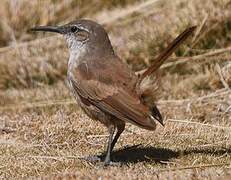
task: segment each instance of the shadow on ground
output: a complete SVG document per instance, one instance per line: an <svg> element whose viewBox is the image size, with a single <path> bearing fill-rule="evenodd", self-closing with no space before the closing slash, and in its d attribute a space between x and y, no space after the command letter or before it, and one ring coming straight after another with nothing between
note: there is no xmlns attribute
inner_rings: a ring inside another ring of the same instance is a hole
<svg viewBox="0 0 231 180"><path fill-rule="evenodd" d="M115 162L127 163L131 163L144 162L142 161L148 162L152 161L157 163L161 163L162 164L167 162L171 160L169 159L185 156L192 154L212 154L215 156L219 156L225 154L230 154L231 152L231 148L225 149L227 148L211 148L195 149L191 149L176 151L170 149L164 148L157 148L149 146L145 147L141 147L140 145L134 145L136 146L132 146L117 150L112 152L112 161ZM105 153L97 157L99 157L103 162L104 156L105 158Z"/></svg>

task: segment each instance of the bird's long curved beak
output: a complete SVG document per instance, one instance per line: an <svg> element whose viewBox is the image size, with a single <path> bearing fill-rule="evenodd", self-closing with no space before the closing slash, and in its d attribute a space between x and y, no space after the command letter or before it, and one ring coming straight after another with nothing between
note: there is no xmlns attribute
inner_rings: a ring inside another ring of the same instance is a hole
<svg viewBox="0 0 231 180"><path fill-rule="evenodd" d="M53 32L63 34L64 32L63 28L61 27L63 26L38 26L34 27L28 30L33 31L38 31Z"/></svg>

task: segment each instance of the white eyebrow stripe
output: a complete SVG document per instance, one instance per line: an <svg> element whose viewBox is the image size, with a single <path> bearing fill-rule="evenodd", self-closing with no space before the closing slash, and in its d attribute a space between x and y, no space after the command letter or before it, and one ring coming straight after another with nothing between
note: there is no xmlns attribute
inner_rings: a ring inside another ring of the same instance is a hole
<svg viewBox="0 0 231 180"><path fill-rule="evenodd" d="M88 29L83 27L79 25L76 25L76 27L80 29L88 32L89 34L89 30Z"/></svg>

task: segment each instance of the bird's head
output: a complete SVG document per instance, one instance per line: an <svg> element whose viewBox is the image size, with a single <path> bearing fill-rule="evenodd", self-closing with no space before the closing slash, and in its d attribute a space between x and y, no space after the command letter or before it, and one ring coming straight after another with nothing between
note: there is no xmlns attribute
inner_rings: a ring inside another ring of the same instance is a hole
<svg viewBox="0 0 231 180"><path fill-rule="evenodd" d="M64 25L58 26L37 26L30 29L30 31L39 31L52 32L62 34L65 38L68 44L70 51L78 51L82 48L86 48L92 53L96 52L101 53L99 52L106 53L106 50L107 51L111 53L114 53L109 39L107 34L105 30L102 26L95 22L90 20L76 20Z"/></svg>

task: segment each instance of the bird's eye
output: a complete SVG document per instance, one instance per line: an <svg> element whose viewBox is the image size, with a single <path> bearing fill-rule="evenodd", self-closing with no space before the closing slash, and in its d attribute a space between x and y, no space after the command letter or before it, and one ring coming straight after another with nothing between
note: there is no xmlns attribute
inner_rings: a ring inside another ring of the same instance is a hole
<svg viewBox="0 0 231 180"><path fill-rule="evenodd" d="M74 26L71 27L71 32L74 33L78 31L78 27Z"/></svg>

